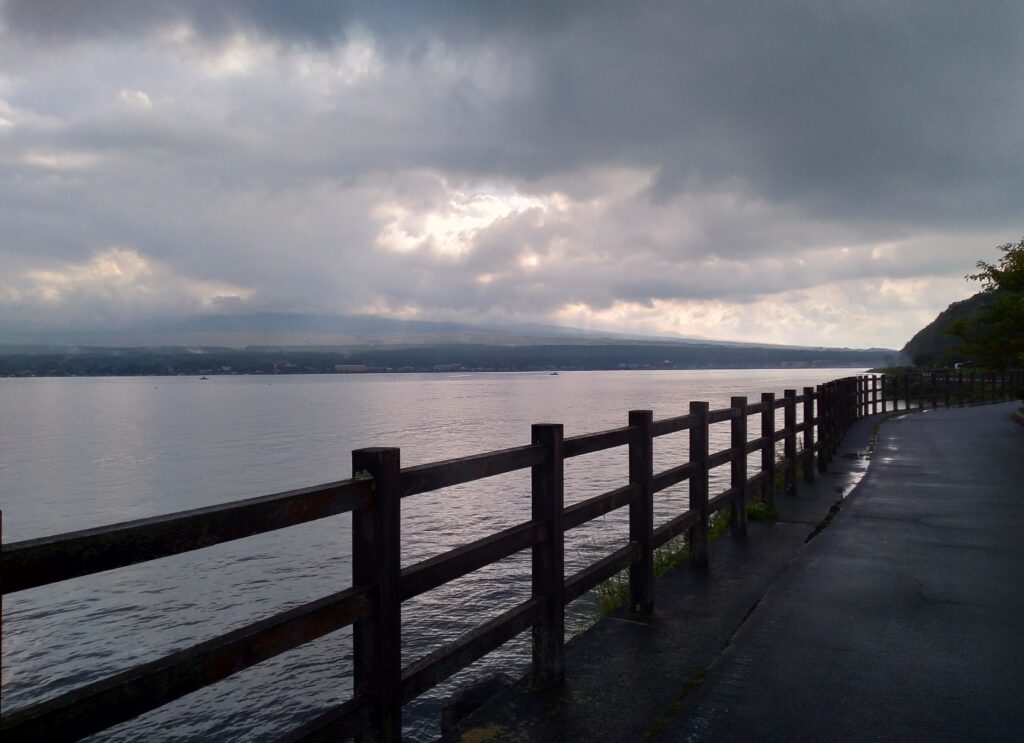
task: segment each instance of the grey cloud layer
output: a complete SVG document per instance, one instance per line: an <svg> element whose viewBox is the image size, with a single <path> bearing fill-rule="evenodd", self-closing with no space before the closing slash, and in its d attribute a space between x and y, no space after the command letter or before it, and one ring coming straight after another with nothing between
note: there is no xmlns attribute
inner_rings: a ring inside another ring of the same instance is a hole
<svg viewBox="0 0 1024 743"><path fill-rule="evenodd" d="M1024 191L1024 7L1019 3L526 3L72 3L7 1L1 5L0 94L14 125L0 128L0 262L15 267L31 256L81 263L107 245L129 245L184 277L254 288L251 306L303 309L404 309L544 317L570 301L604 309L621 302L712 300L746 303L776 292L841 281L962 275L982 250L1017 234ZM381 205L399 206L409 213L444 213L455 192L487 191L533 196L548 206L512 212L472 235L470 252L454 257L430 247L399 254L381 247L377 237L390 221ZM244 74L204 74L202 70L241 43L259 52ZM53 151L93 157L76 170L38 163ZM537 256L537 271L522 263L526 254Z"/></svg>

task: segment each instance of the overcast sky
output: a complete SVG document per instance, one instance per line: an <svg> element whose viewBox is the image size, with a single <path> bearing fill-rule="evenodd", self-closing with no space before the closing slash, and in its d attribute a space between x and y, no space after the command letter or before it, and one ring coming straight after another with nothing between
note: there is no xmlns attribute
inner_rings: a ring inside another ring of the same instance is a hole
<svg viewBox="0 0 1024 743"><path fill-rule="evenodd" d="M942 308L976 290L961 277L1024 229L1024 2L789 1L785 2L368 2L0 0L0 313L14 323L34 318L64 326L116 324L128 317L264 311L375 313L395 317L470 321L536 321L587 327L803 344L898 347Z"/></svg>

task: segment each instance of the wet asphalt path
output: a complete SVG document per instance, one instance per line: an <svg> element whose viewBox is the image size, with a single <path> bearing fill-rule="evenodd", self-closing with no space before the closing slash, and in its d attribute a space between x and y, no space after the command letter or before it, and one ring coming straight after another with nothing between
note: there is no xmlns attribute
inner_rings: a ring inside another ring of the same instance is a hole
<svg viewBox="0 0 1024 743"><path fill-rule="evenodd" d="M655 739L663 741L922 740L1024 740L1024 428L1012 420L1015 403L908 414L882 424L869 471L830 526L811 541L770 589L712 665L702 682L681 701Z"/></svg>

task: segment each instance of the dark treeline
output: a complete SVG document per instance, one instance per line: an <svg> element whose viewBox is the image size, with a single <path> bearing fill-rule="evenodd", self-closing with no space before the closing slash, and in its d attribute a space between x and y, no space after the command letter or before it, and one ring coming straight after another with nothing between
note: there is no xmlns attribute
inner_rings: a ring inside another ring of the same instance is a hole
<svg viewBox="0 0 1024 743"><path fill-rule="evenodd" d="M275 349L148 349L119 349L83 348L72 351L60 350L0 352L0 376L103 376L332 373L365 371L392 372L457 371L532 371L555 370L835 367L870 367L890 361L883 350L801 349L652 344L622 345L543 345L515 346L452 344L384 348L370 347L329 350Z"/></svg>

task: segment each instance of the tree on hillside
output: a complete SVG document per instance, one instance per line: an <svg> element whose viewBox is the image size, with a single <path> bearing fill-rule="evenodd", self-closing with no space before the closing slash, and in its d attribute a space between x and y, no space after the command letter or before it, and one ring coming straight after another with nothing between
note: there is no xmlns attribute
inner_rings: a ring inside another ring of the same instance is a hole
<svg viewBox="0 0 1024 743"><path fill-rule="evenodd" d="M1024 365L1024 237L1017 243L1007 243L998 247L1002 255L995 264L978 260L977 273L966 275L967 279L980 282L984 293L991 295L992 301L978 310L971 318L958 320L951 325L949 332L961 340L960 350L976 363L997 368Z"/></svg>

